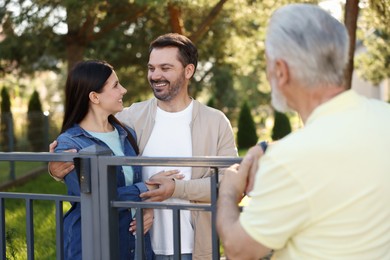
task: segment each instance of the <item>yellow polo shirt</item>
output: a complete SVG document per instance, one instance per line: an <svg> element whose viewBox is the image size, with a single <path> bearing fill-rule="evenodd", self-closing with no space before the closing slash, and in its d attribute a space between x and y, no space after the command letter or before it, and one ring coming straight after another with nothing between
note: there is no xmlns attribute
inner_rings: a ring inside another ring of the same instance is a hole
<svg viewBox="0 0 390 260"><path fill-rule="evenodd" d="M266 155L261 158L253 192L250 194L251 198L240 217L240 222L246 232L254 239L265 246L275 250L273 257L279 259L390 259L390 105L381 101L368 99L357 94L352 90L347 90L315 109L308 119L304 128L291 134L268 148Z"/></svg>

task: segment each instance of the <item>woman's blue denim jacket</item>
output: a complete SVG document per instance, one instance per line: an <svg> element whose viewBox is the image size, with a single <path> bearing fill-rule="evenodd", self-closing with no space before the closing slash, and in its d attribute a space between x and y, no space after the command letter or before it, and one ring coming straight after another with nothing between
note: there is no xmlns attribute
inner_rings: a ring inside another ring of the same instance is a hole
<svg viewBox="0 0 390 260"><path fill-rule="evenodd" d="M81 244L81 218L80 203L73 202L71 208L64 216L64 253L65 259L71 259L73 260L82 259ZM62 152L69 149L75 149L78 151L94 144L109 148L105 143L89 134L77 124L63 132L57 139L58 144L54 152ZM142 181L142 170L140 166L133 166L134 177L132 186L125 186L125 181L122 166L117 166L117 188L118 200L141 201L139 194L147 190L146 186ZM119 239L120 259L134 259L135 249L135 238L129 230L130 224L132 220L131 210L122 208L119 212ZM69 195L80 196L80 186L78 176L74 169L64 179ZM128 139L126 130L117 124L113 124L118 131L120 139L125 156L137 156ZM153 254L149 233L145 234L145 254L148 260L153 258ZM129 127L128 129L135 138L135 131Z"/></svg>

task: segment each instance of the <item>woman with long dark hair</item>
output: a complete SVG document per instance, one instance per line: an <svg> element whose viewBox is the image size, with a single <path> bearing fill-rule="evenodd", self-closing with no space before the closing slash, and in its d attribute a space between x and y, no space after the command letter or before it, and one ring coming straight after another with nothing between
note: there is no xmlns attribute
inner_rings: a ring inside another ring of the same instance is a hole
<svg viewBox="0 0 390 260"><path fill-rule="evenodd" d="M72 149L80 150L94 144L111 149L114 155L125 156L138 156L138 150L135 133L131 128L125 126L114 117L115 113L123 110L123 104L122 99L127 91L119 82L113 67L104 61L84 61L75 65L68 75L65 91L65 113L60 136L57 139L58 144L54 152L62 152ZM141 201L139 194L153 187L142 182L141 166L117 166L117 194L119 200ZM80 203L73 202L71 208L64 217L64 249L65 259L82 259L81 240L81 218ZM119 209L119 247L121 259L135 259L135 237L129 229L134 216L133 210ZM80 184L76 171L72 170L64 179L69 195L80 196ZM145 233L145 254L148 260L153 258L149 234ZM152 223L152 216L149 221L145 220L145 230L149 229Z"/></svg>

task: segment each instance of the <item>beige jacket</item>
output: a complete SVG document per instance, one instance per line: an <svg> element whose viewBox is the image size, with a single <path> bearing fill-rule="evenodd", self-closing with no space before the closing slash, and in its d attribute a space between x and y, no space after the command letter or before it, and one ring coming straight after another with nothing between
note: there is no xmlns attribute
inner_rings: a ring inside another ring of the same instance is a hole
<svg viewBox="0 0 390 260"><path fill-rule="evenodd" d="M192 152L193 156L238 156L232 128L230 123L226 116L220 111L204 105L193 99L193 112L191 124L192 142ZM157 99L153 98L146 101L135 103L116 115L117 118L132 128L136 131L140 154L142 154L144 149L153 129L154 125L157 108ZM210 202L210 172L208 168L199 168L197 167L192 169L192 177L190 181L177 180L174 192L172 196L178 198L189 200L193 202ZM195 234L193 259L211 259L212 252L211 233L211 218L209 212L196 211L192 211L192 218Z"/></svg>

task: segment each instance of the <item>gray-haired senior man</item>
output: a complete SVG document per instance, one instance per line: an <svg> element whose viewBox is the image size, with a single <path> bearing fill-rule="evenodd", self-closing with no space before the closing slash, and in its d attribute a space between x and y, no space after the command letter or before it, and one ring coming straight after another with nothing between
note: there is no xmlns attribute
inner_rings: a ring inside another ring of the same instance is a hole
<svg viewBox="0 0 390 260"><path fill-rule="evenodd" d="M368 99L345 87L344 74L348 53L348 35L345 26L317 6L306 4L291 4L278 9L271 17L266 37L267 76L272 88L272 104L277 110L285 111L291 108L299 113L304 123L305 127L272 144L261 158L248 205L240 213L237 204L250 182L252 165L254 161L253 153L245 156L241 164L232 166L225 172L219 191L217 228L229 259L259 259L274 249L273 258L278 259L390 259L390 162L388 152L390 145L390 105L381 101Z"/></svg>

